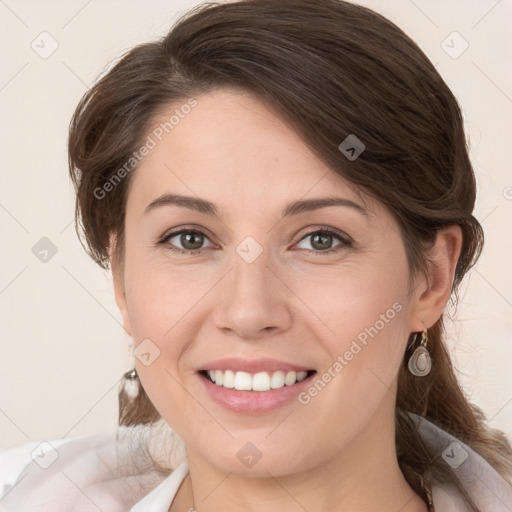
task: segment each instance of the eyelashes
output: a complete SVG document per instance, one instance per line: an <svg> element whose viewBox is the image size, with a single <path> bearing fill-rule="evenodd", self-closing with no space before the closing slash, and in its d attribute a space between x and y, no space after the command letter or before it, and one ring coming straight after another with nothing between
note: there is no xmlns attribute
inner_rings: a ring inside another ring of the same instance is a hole
<svg viewBox="0 0 512 512"><path fill-rule="evenodd" d="M303 235L297 243L298 244L307 239L317 235L322 235L324 241L326 236L337 240L341 243L326 249L298 249L305 251L309 254L320 255L330 254L338 252L351 246L352 242L346 234L330 228L321 228L309 232ZM197 255L205 251L209 247L204 247L193 249L188 249L176 247L170 240L176 237L186 235L193 235L192 240L199 238L201 242L203 238L209 241L208 234L198 229L187 228L183 228L178 230L167 233L162 238L158 240L157 245L164 245L169 250L176 253L186 255ZM180 243L183 243L183 239L179 237ZM188 242L191 241L190 236ZM210 247L214 246L213 243Z"/></svg>
<svg viewBox="0 0 512 512"><path fill-rule="evenodd" d="M309 253L316 255L321 255L334 253L351 246L351 242L348 236L337 231L329 228L323 228L308 232L302 236L298 243L302 242L303 240L307 239L316 235L321 235L329 237L338 240L340 243L331 248L315 250L309 249L302 249Z"/></svg>
<svg viewBox="0 0 512 512"><path fill-rule="evenodd" d="M204 251L204 248L193 250L189 250L177 248L172 244L168 243L171 239L179 235L190 234L202 236L208 239L207 234L199 230L195 229L181 229L181 230L169 233L162 238L159 242L159 244L167 244L168 249L174 252L185 254L197 254Z"/></svg>

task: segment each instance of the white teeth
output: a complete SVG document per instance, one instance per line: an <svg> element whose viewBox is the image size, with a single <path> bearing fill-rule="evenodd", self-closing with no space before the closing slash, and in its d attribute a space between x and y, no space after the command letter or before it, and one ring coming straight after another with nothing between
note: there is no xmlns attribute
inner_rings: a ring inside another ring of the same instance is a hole
<svg viewBox="0 0 512 512"><path fill-rule="evenodd" d="M291 371L287 372L281 371L275 371L270 374L267 372L260 372L253 375L247 372L236 372L229 370L224 371L220 370L209 370L207 373L212 381L217 385L232 389L251 391L268 391L271 389L278 389L285 386L290 386L305 379L308 373L304 371L299 372Z"/></svg>
<svg viewBox="0 0 512 512"><path fill-rule="evenodd" d="M270 387L273 389L281 388L284 387L285 383L285 373L282 371L277 371L275 372L274 372L271 378L271 382Z"/></svg>
<svg viewBox="0 0 512 512"><path fill-rule="evenodd" d="M297 381L299 382L305 379L307 375L307 372L303 372L305 371L301 372L297 372Z"/></svg>
<svg viewBox="0 0 512 512"><path fill-rule="evenodd" d="M296 381L296 373L295 371L291 371L287 373L285 377L285 384L289 386L294 384Z"/></svg>
<svg viewBox="0 0 512 512"><path fill-rule="evenodd" d="M228 370L224 372L223 381L222 385L227 388L234 388L235 386L235 376L234 372Z"/></svg>
<svg viewBox="0 0 512 512"><path fill-rule="evenodd" d="M223 372L219 370L215 370L215 381L217 385L222 385L223 383Z"/></svg>
<svg viewBox="0 0 512 512"><path fill-rule="evenodd" d="M252 378L252 390L257 391L265 391L270 389L270 375L266 372L262 372L255 374Z"/></svg>
<svg viewBox="0 0 512 512"><path fill-rule="evenodd" d="M237 372L235 375L235 380L234 382L236 390L252 390L252 379L250 374L246 372ZM217 382L217 370L216 372L216 384Z"/></svg>

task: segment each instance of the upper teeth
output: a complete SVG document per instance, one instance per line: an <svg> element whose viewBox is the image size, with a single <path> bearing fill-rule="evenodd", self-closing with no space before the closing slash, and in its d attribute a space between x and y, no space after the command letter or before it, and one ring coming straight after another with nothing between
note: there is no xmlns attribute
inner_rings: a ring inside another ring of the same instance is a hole
<svg viewBox="0 0 512 512"><path fill-rule="evenodd" d="M253 375L249 373L240 371L236 372L229 370L208 370L209 378L218 385L228 388L232 388L239 390L267 391L271 389L276 389L281 388L287 385L289 386L301 381L306 378L307 372L303 371L299 372L291 371L287 372L281 371L276 371L271 374L267 372L260 372Z"/></svg>

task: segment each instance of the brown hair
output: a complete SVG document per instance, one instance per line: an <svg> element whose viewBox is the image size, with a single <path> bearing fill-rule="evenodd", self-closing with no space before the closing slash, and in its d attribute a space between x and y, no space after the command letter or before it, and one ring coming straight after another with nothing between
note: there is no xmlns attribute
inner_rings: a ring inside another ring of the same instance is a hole
<svg viewBox="0 0 512 512"><path fill-rule="evenodd" d="M483 244L483 230L472 214L476 193L475 178L468 154L460 109L453 94L420 48L393 23L369 9L339 0L293 0L244 0L198 6L178 21L164 39L134 47L86 93L78 105L70 126L69 157L71 175L77 191L76 226L87 251L102 268L109 268L109 235L116 235L116 260L122 265L125 206L132 173L127 171L101 199L98 194L140 147L152 127L151 123L168 105L217 88L228 87L252 93L273 110L298 133L315 154L333 170L387 207L399 224L412 276L428 270L428 245L434 242L438 228L455 224L462 228L463 244L452 287L455 297L461 280L480 255ZM420 481L428 469L443 471L441 461L431 459L425 452L419 433L402 413L406 410L427 418L473 448L507 479L512 473L512 449L504 434L486 426L482 411L468 401L457 380L443 341L443 316L429 330L429 348L434 365L429 376L415 379L406 368L409 346L399 373L396 409L396 445L400 467L411 487L425 498ZM142 388L135 401L120 393L119 423L126 426L154 422L161 417ZM349 162L337 147L350 134L355 134L367 147L356 160Z"/></svg>

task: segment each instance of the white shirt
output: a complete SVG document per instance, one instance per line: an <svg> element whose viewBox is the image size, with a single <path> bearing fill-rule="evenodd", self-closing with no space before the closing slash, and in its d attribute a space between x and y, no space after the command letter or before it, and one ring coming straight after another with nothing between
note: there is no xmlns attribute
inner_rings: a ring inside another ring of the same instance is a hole
<svg viewBox="0 0 512 512"><path fill-rule="evenodd" d="M167 512L181 483L189 472L183 441L161 420L152 427L120 427L115 431L44 441L33 441L0 453L0 512L127 512ZM416 421L424 442L433 456L442 457L457 476L482 512L510 512L512 508L512 487L481 457L465 444L423 418L410 414ZM441 482L431 489L435 512L469 512L458 492ZM138 454L134 449L143 438L148 441L149 450L153 457L174 469L166 476L158 473L147 455Z"/></svg>

